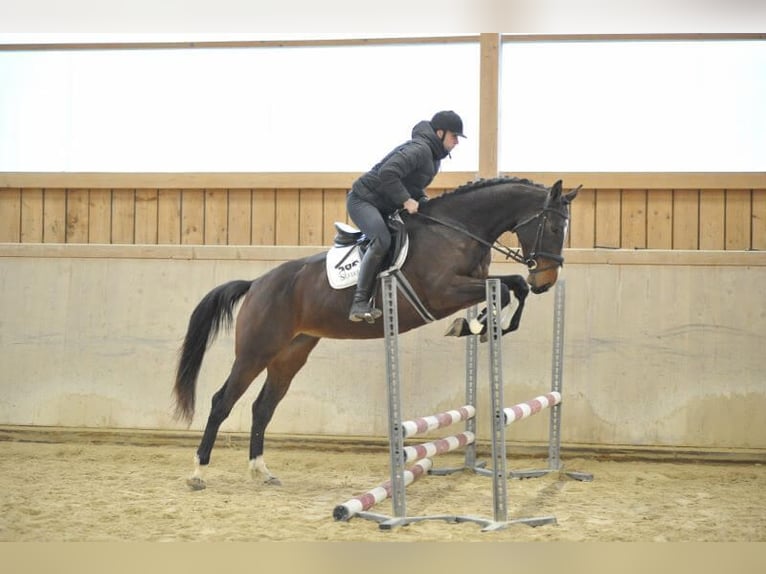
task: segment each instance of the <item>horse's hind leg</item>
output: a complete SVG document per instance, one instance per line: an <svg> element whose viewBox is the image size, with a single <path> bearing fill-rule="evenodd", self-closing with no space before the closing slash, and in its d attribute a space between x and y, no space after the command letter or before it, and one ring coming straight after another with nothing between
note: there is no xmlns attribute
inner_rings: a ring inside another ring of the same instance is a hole
<svg viewBox="0 0 766 574"><path fill-rule="evenodd" d="M272 359L267 366L267 378L262 389L252 406L252 422L250 446L250 471L253 478L261 477L266 484L281 485L279 479L271 474L264 461L263 453L264 449L264 434L277 406L288 390L295 375L305 364L309 355L318 342L319 338L303 335L297 335L290 344Z"/></svg>
<svg viewBox="0 0 766 574"><path fill-rule="evenodd" d="M234 362L230 374L223 386L213 395L211 411L195 458L195 468L192 475L187 481L188 486L194 490L200 490L206 488L203 473L210 461L211 452L221 425L229 415L234 405L265 366L265 360L255 361L251 359L243 361L238 357Z"/></svg>

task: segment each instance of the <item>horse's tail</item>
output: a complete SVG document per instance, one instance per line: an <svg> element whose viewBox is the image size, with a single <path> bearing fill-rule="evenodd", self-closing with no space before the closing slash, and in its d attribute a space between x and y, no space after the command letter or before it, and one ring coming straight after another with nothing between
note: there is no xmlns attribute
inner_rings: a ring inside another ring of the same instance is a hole
<svg viewBox="0 0 766 574"><path fill-rule="evenodd" d="M201 300L191 315L185 339L179 353L179 357L174 388L176 403L175 418L190 423L194 413L196 384L204 355L208 347L215 339L221 329L229 329L233 321L233 311L235 304L249 291L252 281L234 280L216 287Z"/></svg>

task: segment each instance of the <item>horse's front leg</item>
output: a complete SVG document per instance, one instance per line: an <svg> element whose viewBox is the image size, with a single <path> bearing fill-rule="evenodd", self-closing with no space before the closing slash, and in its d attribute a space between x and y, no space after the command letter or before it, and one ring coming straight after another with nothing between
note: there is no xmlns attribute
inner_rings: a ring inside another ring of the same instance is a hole
<svg viewBox="0 0 766 574"><path fill-rule="evenodd" d="M502 334L504 335L518 329L525 304L526 299L530 291L530 288L526 280L520 275L510 275L498 277L504 284L512 291L518 302L518 306L512 316L508 325L502 324Z"/></svg>
<svg viewBox="0 0 766 574"><path fill-rule="evenodd" d="M489 278L499 279L501 284L501 308L500 327L503 335L518 329L526 300L530 289L525 279L519 275L508 275L506 276L490 276ZM487 328L486 319L487 310L485 307L476 318L469 322L462 318L456 318L445 334L447 336L453 336L482 335L482 341L486 341L486 332ZM511 291L519 303L515 311L511 316Z"/></svg>

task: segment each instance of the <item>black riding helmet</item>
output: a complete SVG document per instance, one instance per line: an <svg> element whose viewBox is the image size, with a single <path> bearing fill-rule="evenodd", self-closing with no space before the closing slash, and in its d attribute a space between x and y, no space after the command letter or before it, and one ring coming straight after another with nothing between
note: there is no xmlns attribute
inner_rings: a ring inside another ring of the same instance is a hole
<svg viewBox="0 0 766 574"><path fill-rule="evenodd" d="M459 115L453 111L449 110L447 111L440 111L435 114L430 121L430 125L435 131L439 129L451 131L460 137L467 138L463 133L463 122Z"/></svg>

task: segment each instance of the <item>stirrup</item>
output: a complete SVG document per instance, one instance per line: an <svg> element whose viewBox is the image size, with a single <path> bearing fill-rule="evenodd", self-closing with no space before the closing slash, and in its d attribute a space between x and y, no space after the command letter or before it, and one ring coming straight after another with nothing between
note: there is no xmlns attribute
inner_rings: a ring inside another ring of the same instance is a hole
<svg viewBox="0 0 766 574"><path fill-rule="evenodd" d="M349 320L353 322L359 322L364 320L368 323L374 323L376 319L380 318L382 315L382 311L374 307L368 302L355 302L352 306L349 315Z"/></svg>

